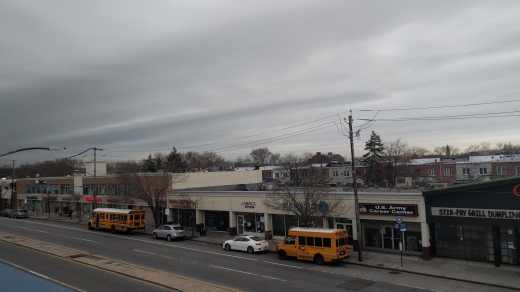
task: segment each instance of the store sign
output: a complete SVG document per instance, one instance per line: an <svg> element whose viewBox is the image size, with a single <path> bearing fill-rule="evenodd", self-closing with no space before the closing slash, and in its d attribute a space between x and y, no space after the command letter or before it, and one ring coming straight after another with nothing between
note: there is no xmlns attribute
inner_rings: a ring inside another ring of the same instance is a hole
<svg viewBox="0 0 520 292"><path fill-rule="evenodd" d="M28 196L25 198L30 199L36 200L39 198L36 196Z"/></svg>
<svg viewBox="0 0 520 292"><path fill-rule="evenodd" d="M417 205L390 204L377 204L359 203L359 213L365 215L388 215L411 216L418 216L418 209Z"/></svg>
<svg viewBox="0 0 520 292"><path fill-rule="evenodd" d="M240 203L240 205L246 208L255 208L256 204L255 202L247 201Z"/></svg>
<svg viewBox="0 0 520 292"><path fill-rule="evenodd" d="M92 197L86 197L85 200L89 202L95 201L94 200L94 198ZM102 199L98 197L96 198L95 199L96 202L101 202L102 200Z"/></svg>
<svg viewBox="0 0 520 292"><path fill-rule="evenodd" d="M195 207L194 206L194 201L190 200L189 200L170 199L169 198L168 203L174 208L187 208L187 209Z"/></svg>
<svg viewBox="0 0 520 292"><path fill-rule="evenodd" d="M484 209L462 208L436 207L432 207L431 210L432 216L453 217L473 218L496 219L505 219L520 220L520 210L512 210L490 209Z"/></svg>

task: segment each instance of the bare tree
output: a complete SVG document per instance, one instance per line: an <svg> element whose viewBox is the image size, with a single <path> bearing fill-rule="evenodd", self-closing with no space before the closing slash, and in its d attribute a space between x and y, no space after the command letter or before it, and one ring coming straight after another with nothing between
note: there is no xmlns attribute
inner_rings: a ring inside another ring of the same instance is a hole
<svg viewBox="0 0 520 292"><path fill-rule="evenodd" d="M304 183L299 187L294 187L286 185L284 187L268 192L263 202L268 209L288 214L292 214L298 217L301 226L312 226L317 219L328 217L337 217L345 212L345 208L344 201L338 196L329 194L329 190L327 187L328 178L323 175L321 171L309 171L308 176Z"/></svg>
<svg viewBox="0 0 520 292"><path fill-rule="evenodd" d="M395 185L397 177L403 175L408 166L407 162L411 161L409 155L410 151L407 142L402 142L400 138L394 141L386 141L384 144L384 151L383 151L386 161L387 159L388 166L386 169L386 178L390 185Z"/></svg>
<svg viewBox="0 0 520 292"><path fill-rule="evenodd" d="M261 166L267 165L268 162L271 155L272 154L268 148L253 148L250 153L250 155L253 161L253 163L257 164Z"/></svg>
<svg viewBox="0 0 520 292"><path fill-rule="evenodd" d="M409 155L411 159L414 159L426 156L428 154L428 150L425 148L414 146L409 149Z"/></svg>
<svg viewBox="0 0 520 292"><path fill-rule="evenodd" d="M42 202L44 207L45 205L46 210L48 213L48 218L50 218L50 213L52 212L52 208L51 204L54 202L55 204L57 201L58 196L52 193L45 194L47 195L42 196Z"/></svg>
<svg viewBox="0 0 520 292"><path fill-rule="evenodd" d="M302 156L297 155L293 153L288 153L282 156L280 165L283 173L287 174L289 178L281 180L287 184L294 186L300 186L302 183L306 174L309 170L306 158Z"/></svg>
<svg viewBox="0 0 520 292"><path fill-rule="evenodd" d="M302 160L303 158L305 162L309 161L314 155L314 153L310 152L305 152L301 154Z"/></svg>
<svg viewBox="0 0 520 292"><path fill-rule="evenodd" d="M269 164L272 165L277 165L281 163L281 159L282 157L280 153L272 153L270 157L269 158Z"/></svg>
<svg viewBox="0 0 520 292"><path fill-rule="evenodd" d="M195 221L196 215L195 213L198 208L203 202L203 198L199 196L193 197L191 195L187 194L181 194L178 196L179 202L179 208L182 209L188 210L190 215L190 223L192 227L192 237L194 237L195 227Z"/></svg>
<svg viewBox="0 0 520 292"><path fill-rule="evenodd" d="M142 166L135 162L133 164L129 164L129 169L124 169L118 177L120 182L129 186L135 191L135 198L146 202L152 213L156 229L159 225L160 213L165 204L166 195L166 191L171 189L174 184L184 182L187 176L183 173L174 173L161 171L157 172L141 172Z"/></svg>

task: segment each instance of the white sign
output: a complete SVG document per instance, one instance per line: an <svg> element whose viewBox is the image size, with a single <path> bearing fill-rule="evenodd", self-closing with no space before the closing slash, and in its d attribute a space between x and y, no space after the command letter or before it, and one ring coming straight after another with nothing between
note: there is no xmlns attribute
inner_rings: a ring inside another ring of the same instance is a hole
<svg viewBox="0 0 520 292"><path fill-rule="evenodd" d="M515 249L514 242L508 242L508 248L511 249Z"/></svg>
<svg viewBox="0 0 520 292"><path fill-rule="evenodd" d="M520 220L520 210L513 210L491 209L463 208L437 207L432 207L431 212L432 216L453 217L473 218L496 219L503 219Z"/></svg>
<svg viewBox="0 0 520 292"><path fill-rule="evenodd" d="M169 209L165 209L165 215L169 215Z"/></svg>

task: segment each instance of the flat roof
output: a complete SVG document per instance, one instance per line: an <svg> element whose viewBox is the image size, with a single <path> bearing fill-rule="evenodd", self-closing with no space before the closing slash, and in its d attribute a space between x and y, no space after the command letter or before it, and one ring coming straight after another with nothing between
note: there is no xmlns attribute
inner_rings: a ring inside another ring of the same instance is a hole
<svg viewBox="0 0 520 292"><path fill-rule="evenodd" d="M137 211L142 212L141 210L125 209L107 208L97 208L92 211L94 212L106 212L122 214L129 214L130 212Z"/></svg>

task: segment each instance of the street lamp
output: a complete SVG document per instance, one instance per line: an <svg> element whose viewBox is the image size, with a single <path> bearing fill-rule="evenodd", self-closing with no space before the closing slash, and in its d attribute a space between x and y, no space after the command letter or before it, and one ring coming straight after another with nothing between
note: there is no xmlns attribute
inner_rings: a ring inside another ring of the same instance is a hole
<svg viewBox="0 0 520 292"><path fill-rule="evenodd" d="M24 148L12 151L6 153L0 154L0 157L6 156L12 154L19 152L30 150L42 150L55 151L59 151L62 149L59 147L31 147L29 148ZM13 173L12 177L11 194L11 202L13 202L14 178L15 174L14 161L13 159ZM14 201L14 206L11 207L17 208L17 197ZM62 148L65 149L67 148Z"/></svg>

